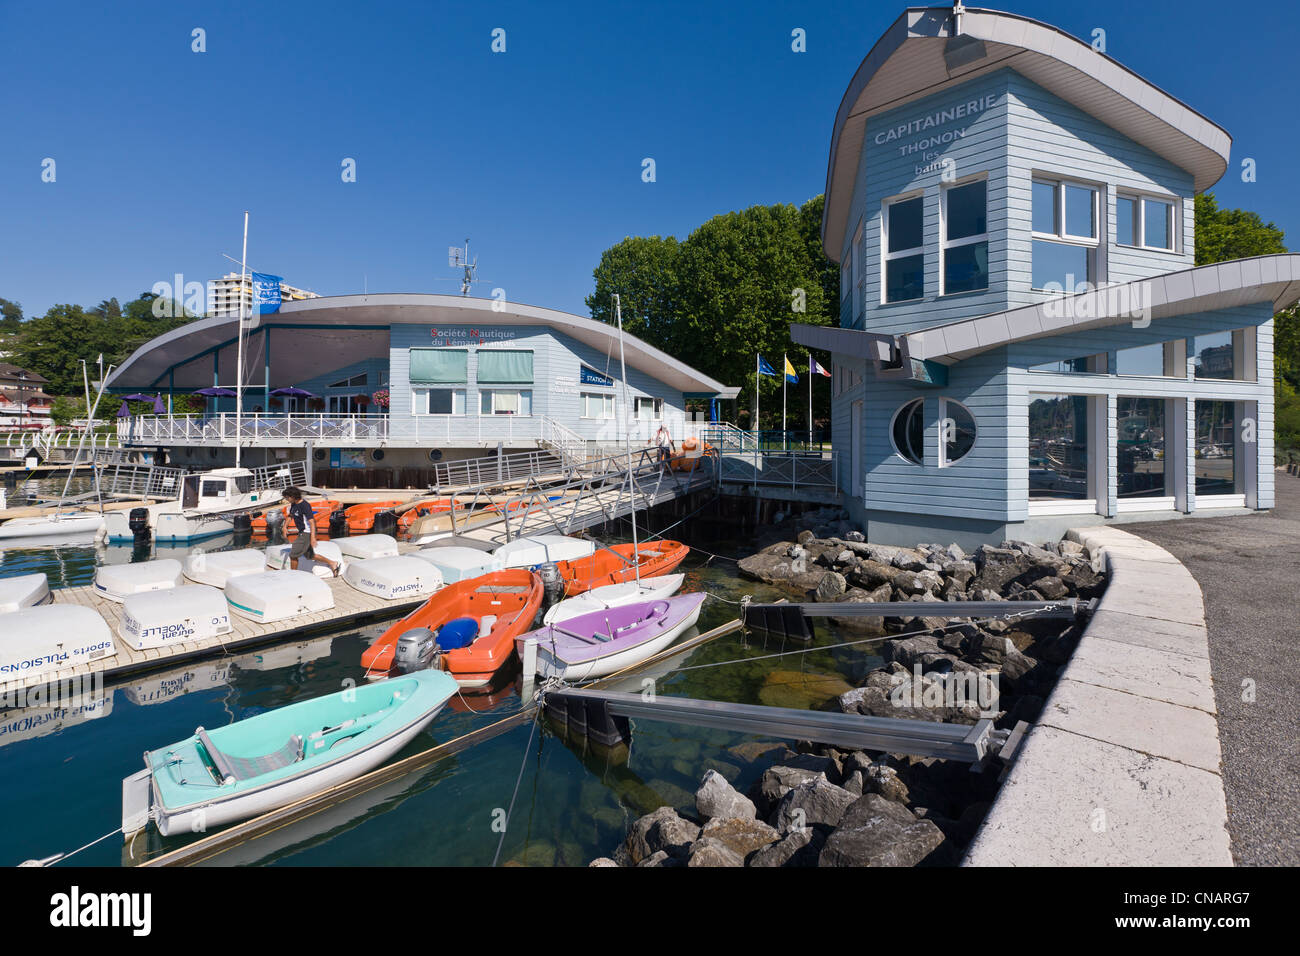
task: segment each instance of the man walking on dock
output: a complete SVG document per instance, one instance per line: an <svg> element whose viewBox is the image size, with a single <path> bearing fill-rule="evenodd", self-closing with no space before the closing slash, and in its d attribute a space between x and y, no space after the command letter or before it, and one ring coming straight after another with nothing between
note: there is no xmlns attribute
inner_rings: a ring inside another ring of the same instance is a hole
<svg viewBox="0 0 1300 956"><path fill-rule="evenodd" d="M305 558L320 562L331 568L334 576L338 576L340 563L316 553L317 533L314 513L310 505L305 502L301 490L291 485L283 490L282 497L290 503L287 525L294 530L295 535L284 569L301 569L300 561Z"/></svg>

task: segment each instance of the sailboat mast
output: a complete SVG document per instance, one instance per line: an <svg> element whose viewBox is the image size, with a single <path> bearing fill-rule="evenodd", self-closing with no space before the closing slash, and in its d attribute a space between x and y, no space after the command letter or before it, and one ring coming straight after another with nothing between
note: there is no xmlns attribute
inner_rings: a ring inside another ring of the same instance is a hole
<svg viewBox="0 0 1300 956"><path fill-rule="evenodd" d="M625 442L627 457L628 481L633 543L633 564L636 581L640 585L639 564L639 546L637 536L635 490L633 482L633 469L630 436L632 417L624 351L623 332L621 316L621 299L619 294L614 294L620 349L620 358L625 406Z"/></svg>
<svg viewBox="0 0 1300 956"><path fill-rule="evenodd" d="M237 340L236 420L235 466L239 468L241 460L242 407L243 355L243 335L245 322L243 293L245 285L247 268L247 242L249 214L245 211L244 219L243 242L241 257L240 301Z"/></svg>

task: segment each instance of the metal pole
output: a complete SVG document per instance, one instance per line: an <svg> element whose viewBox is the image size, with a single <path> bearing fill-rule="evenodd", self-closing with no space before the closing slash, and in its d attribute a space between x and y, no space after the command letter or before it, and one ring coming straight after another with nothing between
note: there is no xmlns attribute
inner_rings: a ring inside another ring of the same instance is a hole
<svg viewBox="0 0 1300 956"><path fill-rule="evenodd" d="M810 451L813 440L813 398L812 393L813 371L812 353L808 352L809 366L808 378L809 392L809 408L808 419L809 441L808 447Z"/></svg>
<svg viewBox="0 0 1300 956"><path fill-rule="evenodd" d="M239 311L237 341L236 421L235 436L235 466L240 467L241 458L242 406L243 334L245 321L243 296L245 276L247 269L246 260L249 213L245 210L243 240L243 249L241 255L241 276L239 292Z"/></svg>
<svg viewBox="0 0 1300 956"><path fill-rule="evenodd" d="M627 478L631 511L631 520L633 543L634 547L633 551L634 571L638 586L640 582L639 569L639 546L637 537L635 490L630 439L631 412L625 361L621 311L621 299L618 294L614 294L617 321L619 333L620 356L625 404L625 413L627 417L625 429L625 444L627 455Z"/></svg>

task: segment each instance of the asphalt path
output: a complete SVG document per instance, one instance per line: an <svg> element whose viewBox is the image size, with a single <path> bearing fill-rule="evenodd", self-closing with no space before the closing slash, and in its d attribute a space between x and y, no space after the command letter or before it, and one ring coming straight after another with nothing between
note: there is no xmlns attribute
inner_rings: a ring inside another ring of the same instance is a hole
<svg viewBox="0 0 1300 956"><path fill-rule="evenodd" d="M1232 855L1239 866L1300 866L1300 478L1276 472L1276 504L1273 512L1231 517L1123 524L1122 528L1156 543L1176 556L1199 582L1204 596L1211 668L1217 708Z"/></svg>

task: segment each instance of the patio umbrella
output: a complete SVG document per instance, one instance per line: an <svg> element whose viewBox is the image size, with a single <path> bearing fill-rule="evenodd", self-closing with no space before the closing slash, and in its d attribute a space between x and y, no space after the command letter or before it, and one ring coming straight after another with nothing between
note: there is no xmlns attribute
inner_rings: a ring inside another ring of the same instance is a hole
<svg viewBox="0 0 1300 956"><path fill-rule="evenodd" d="M198 390L193 394L205 397L235 397L237 393L233 390L225 387L213 386Z"/></svg>
<svg viewBox="0 0 1300 956"><path fill-rule="evenodd" d="M144 394L136 393L130 395L124 396L124 401L154 401L154 396L149 396Z"/></svg>
<svg viewBox="0 0 1300 956"><path fill-rule="evenodd" d="M129 418L131 415L127 401L124 399L116 415L119 418Z"/></svg>
<svg viewBox="0 0 1300 956"><path fill-rule="evenodd" d="M314 393L295 387L283 387L271 391L270 394L274 396L298 397L309 398L316 397Z"/></svg>
<svg viewBox="0 0 1300 956"><path fill-rule="evenodd" d="M158 415L165 414L167 410L159 394L154 397L153 402L154 403L153 408L154 414Z"/></svg>

